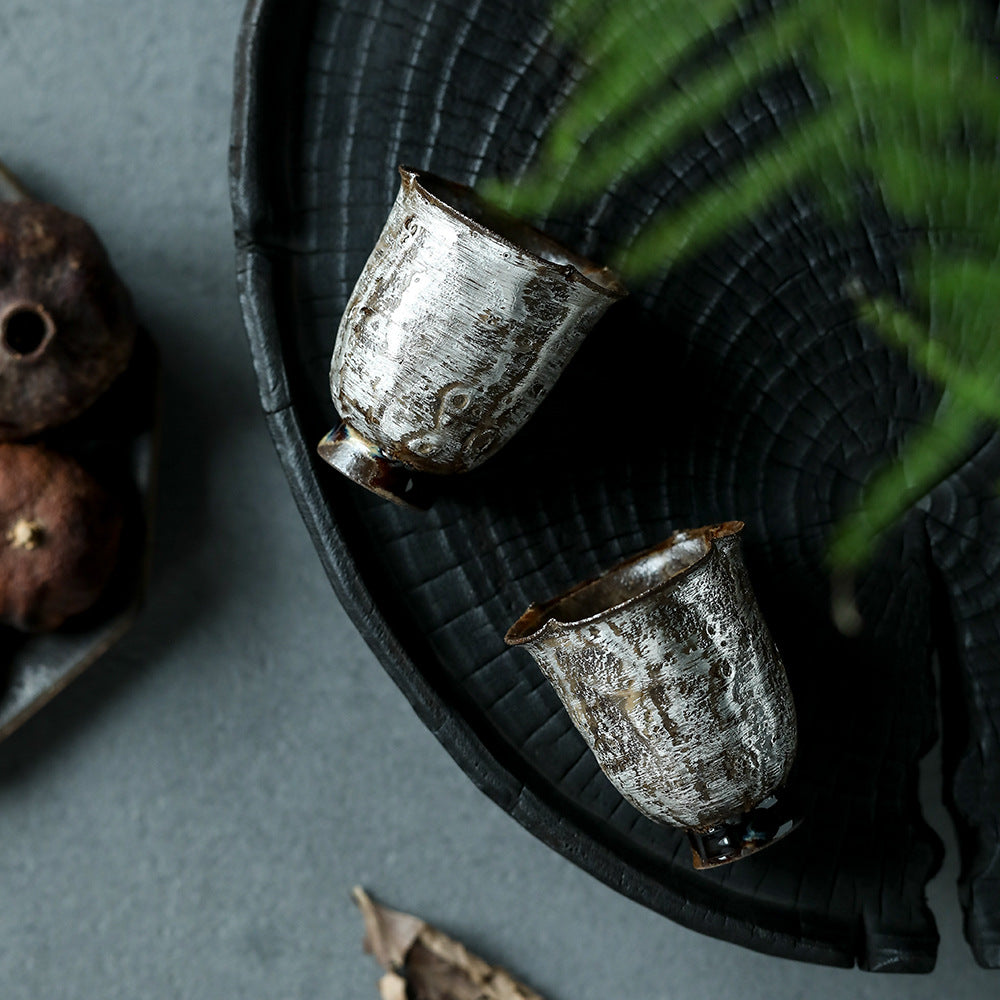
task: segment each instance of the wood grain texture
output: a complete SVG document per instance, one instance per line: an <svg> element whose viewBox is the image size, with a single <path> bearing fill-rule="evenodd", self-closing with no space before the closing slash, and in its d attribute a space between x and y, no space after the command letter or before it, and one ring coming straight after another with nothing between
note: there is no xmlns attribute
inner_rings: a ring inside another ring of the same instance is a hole
<svg viewBox="0 0 1000 1000"><path fill-rule="evenodd" d="M450 481L426 515L398 509L357 489L314 457L314 443L338 418L328 400L327 365L339 319L396 194L396 165L404 161L462 181L525 168L573 76L572 58L554 41L543 11L516 2L253 2L242 34L234 131L233 194L242 299L265 412L295 494L338 595L414 708L477 784L535 834L616 889L688 926L771 954L884 971L922 971L933 966L937 935L922 889L938 864L940 845L919 814L916 765L936 736L932 651L952 653L944 687L955 690L946 735L969 869L965 891L969 935L980 961L997 963L995 857L1000 857L997 628L990 573L999 551L990 484L1000 478L1000 451L990 439L890 535L857 595L867 627L858 639L841 638L830 623L823 557L829 528L852 503L863 480L935 405L937 392L856 320L842 293L845 278L862 273L870 287L896 289L909 236L868 196L857 224L835 229L800 192L687 265L637 288L597 326L525 432L482 468ZM662 540L675 528L730 518L746 520L745 553L761 607L785 662L799 717L800 746L791 780L803 795L806 827L777 846L728 869L691 873L682 835L642 817L609 783L528 654L503 648L502 633L526 605ZM813 106L818 95L791 69L769 77L715 125L633 182L614 186L586 212L538 221L590 257L631 235L657 209L695 192Z"/></svg>

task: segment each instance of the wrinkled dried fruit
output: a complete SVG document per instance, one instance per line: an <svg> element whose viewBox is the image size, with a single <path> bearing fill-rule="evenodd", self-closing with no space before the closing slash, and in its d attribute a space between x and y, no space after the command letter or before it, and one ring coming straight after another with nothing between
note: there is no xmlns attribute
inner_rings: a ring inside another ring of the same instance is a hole
<svg viewBox="0 0 1000 1000"><path fill-rule="evenodd" d="M55 629L70 617L91 607L101 594L115 566L122 524L121 504L73 460L39 445L0 443L0 621L25 630L41 631Z"/></svg>
<svg viewBox="0 0 1000 1000"><path fill-rule="evenodd" d="M70 420L89 406L126 367L133 347L136 325L130 296L114 272L102 244L86 222L51 205L30 201L0 203L0 441L16 440Z"/></svg>

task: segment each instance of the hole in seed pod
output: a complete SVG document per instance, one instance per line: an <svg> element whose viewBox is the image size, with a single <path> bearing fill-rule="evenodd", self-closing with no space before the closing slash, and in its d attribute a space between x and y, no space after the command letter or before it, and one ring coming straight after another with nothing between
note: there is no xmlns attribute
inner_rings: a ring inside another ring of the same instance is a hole
<svg viewBox="0 0 1000 1000"><path fill-rule="evenodd" d="M16 355L26 357L39 353L54 332L54 325L51 319L40 306L24 305L9 309L0 321L0 337L7 350Z"/></svg>

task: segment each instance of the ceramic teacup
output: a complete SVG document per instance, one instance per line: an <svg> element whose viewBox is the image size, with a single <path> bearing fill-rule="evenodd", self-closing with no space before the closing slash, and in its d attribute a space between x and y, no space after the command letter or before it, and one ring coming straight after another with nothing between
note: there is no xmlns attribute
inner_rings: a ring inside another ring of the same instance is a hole
<svg viewBox="0 0 1000 1000"><path fill-rule="evenodd" d="M626 291L614 273L568 250L540 231L486 204L471 188L401 166L402 185L380 237L356 285L340 324L330 370L331 395L342 421L319 445L319 453L329 464L368 489L397 502L414 503L414 473L451 474L471 470L494 454L522 427L551 388L595 322Z"/></svg>
<svg viewBox="0 0 1000 1000"><path fill-rule="evenodd" d="M532 604L506 634L508 644L524 646L537 661L607 776L627 800L651 819L688 830L695 867L709 867L743 858L784 836L795 824L779 794L792 766L797 744L795 708L782 661L761 614L741 556L741 522L735 521L674 533L667 541L544 604Z"/></svg>

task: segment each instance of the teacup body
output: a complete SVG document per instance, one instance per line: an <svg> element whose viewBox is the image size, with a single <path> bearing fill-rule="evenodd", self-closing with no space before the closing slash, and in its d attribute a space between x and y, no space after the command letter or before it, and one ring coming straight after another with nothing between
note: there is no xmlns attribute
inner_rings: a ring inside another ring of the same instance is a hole
<svg viewBox="0 0 1000 1000"><path fill-rule="evenodd" d="M544 234L486 205L470 188L401 167L402 185L379 240L358 281L340 323L330 371L331 396L344 423L320 444L320 455L341 471L392 500L407 500L400 487L409 471L442 474L466 472L492 456L527 420L551 388L593 324L611 303L626 293L614 274L563 248Z"/></svg>
<svg viewBox="0 0 1000 1000"><path fill-rule="evenodd" d="M779 838L792 826L775 799L792 766L797 740L795 709L783 664L758 607L741 555L738 521L675 533L667 542L543 605L532 605L506 635L508 643L525 645L535 658L608 777L626 799L651 819L688 829L698 868L736 860Z"/></svg>

